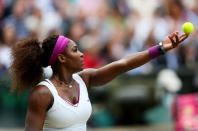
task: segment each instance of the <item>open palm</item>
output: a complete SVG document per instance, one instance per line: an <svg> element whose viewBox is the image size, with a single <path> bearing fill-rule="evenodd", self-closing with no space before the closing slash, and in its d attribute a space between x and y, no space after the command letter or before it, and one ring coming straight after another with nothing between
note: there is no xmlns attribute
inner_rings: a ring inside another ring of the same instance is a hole
<svg viewBox="0 0 198 131"><path fill-rule="evenodd" d="M185 34L179 35L179 32L175 32L173 33L172 33L165 38L162 42L163 46L166 52L167 51L168 51L176 47L187 38L188 38L189 34Z"/></svg>

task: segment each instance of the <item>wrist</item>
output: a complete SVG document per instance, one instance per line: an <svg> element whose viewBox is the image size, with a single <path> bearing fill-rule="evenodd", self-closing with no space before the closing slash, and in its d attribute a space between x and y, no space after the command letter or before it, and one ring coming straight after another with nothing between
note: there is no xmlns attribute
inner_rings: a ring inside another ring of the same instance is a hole
<svg viewBox="0 0 198 131"><path fill-rule="evenodd" d="M161 42L160 41L159 45L154 46L148 49L149 55L152 59L153 59L165 54L166 52Z"/></svg>
<svg viewBox="0 0 198 131"><path fill-rule="evenodd" d="M166 52L166 51L164 47L163 46L162 42L160 42L158 46L159 51L163 56Z"/></svg>

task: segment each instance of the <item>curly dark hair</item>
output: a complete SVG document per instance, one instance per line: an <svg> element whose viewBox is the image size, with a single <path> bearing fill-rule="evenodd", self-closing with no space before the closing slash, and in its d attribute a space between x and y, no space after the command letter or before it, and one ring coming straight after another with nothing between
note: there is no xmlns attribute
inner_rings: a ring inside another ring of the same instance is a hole
<svg viewBox="0 0 198 131"><path fill-rule="evenodd" d="M44 43L39 42L38 40L34 38L30 38L24 39L16 43L14 47L12 49L12 54L13 60L12 64L10 68L10 72L13 80L11 92L13 92L17 90L21 92L22 91L33 87L39 82L43 79L43 68L41 67L47 67L51 54L53 50L58 37L58 35L52 35L47 38L42 42Z"/></svg>

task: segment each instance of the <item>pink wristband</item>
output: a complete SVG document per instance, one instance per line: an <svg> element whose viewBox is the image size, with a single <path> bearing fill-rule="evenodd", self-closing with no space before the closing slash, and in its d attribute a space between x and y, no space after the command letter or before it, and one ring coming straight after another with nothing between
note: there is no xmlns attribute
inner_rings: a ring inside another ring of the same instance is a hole
<svg viewBox="0 0 198 131"><path fill-rule="evenodd" d="M161 54L159 50L159 48L156 44L156 46L154 46L148 49L150 57L153 59L158 57L162 55Z"/></svg>

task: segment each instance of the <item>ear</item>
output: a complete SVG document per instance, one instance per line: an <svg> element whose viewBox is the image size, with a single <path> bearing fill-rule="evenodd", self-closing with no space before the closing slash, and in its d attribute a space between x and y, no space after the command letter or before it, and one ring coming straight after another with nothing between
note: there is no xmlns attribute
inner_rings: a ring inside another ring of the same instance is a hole
<svg viewBox="0 0 198 131"><path fill-rule="evenodd" d="M66 57L62 54L58 54L57 58L60 63L65 63L66 61Z"/></svg>

